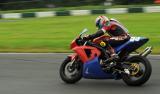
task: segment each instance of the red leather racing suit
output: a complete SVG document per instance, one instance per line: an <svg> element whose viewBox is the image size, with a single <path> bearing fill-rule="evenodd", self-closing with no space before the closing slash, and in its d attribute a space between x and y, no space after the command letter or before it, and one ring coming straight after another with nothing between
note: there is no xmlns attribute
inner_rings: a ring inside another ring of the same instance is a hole
<svg viewBox="0 0 160 94"><path fill-rule="evenodd" d="M102 40L103 41L107 44L106 48L108 49L111 55L114 54L115 54L115 52L113 48L111 48L115 46L123 43L130 39L130 35L129 35L128 31L121 23L114 19L112 19L111 18L110 23L107 27L106 25L104 26L99 30L95 33L91 35L90 35L86 38L92 40L105 34L106 33L107 33L111 36L110 37Z"/></svg>

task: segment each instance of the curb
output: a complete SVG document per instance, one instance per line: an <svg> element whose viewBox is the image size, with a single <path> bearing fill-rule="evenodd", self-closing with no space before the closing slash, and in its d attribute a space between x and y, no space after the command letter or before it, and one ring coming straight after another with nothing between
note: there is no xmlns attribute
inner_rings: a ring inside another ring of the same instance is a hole
<svg viewBox="0 0 160 94"><path fill-rule="evenodd" d="M22 13L10 13L0 14L0 19L13 18L17 19L20 18L29 18L34 17L38 18L43 17L47 17L62 16L76 16L85 15L100 14L117 14L132 13L147 13L160 12L160 6L149 6L147 7L140 7L124 8L117 8L105 9L89 10L78 10L62 11L52 11L38 12Z"/></svg>
<svg viewBox="0 0 160 94"><path fill-rule="evenodd" d="M15 54L19 55L23 54L28 55L32 54L36 55L40 54L38 55L56 55L54 54L59 55L64 55L73 54L71 53L0 53L0 55L7 55L8 54L13 55L17 55ZM151 54L148 56L159 56L160 58L160 54ZM135 54L130 54L133 55L137 55Z"/></svg>

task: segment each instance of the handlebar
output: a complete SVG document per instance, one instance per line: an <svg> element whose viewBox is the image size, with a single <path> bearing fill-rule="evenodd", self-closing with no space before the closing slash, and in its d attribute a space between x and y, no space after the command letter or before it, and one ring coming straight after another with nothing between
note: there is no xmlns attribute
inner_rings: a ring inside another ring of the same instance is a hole
<svg viewBox="0 0 160 94"><path fill-rule="evenodd" d="M87 32L88 32L88 29L86 28L84 29L83 29L81 33L79 35L80 38L82 38L82 35Z"/></svg>
<svg viewBox="0 0 160 94"><path fill-rule="evenodd" d="M104 48L99 45L92 42L93 41L88 41L82 40L84 39L80 37L78 38L77 38L76 42L77 40L77 44L82 45L86 45L94 47L98 49L103 53L101 54L107 54L104 52L106 52Z"/></svg>

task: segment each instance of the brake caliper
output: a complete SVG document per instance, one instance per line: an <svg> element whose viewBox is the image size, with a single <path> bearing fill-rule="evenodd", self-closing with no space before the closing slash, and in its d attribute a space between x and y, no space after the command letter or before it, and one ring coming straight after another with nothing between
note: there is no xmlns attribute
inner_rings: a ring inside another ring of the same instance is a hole
<svg viewBox="0 0 160 94"><path fill-rule="evenodd" d="M140 70L140 68L139 64L135 63L132 63L130 67L131 73L130 74L131 76L135 76Z"/></svg>

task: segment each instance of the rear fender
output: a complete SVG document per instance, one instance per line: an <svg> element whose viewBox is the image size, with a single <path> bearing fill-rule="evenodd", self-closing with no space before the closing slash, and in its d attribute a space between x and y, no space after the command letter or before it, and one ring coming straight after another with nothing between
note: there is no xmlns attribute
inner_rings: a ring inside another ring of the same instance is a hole
<svg viewBox="0 0 160 94"><path fill-rule="evenodd" d="M117 47L115 47L115 49L116 53L117 53L125 49L126 50L128 50L126 51L130 53L134 51L146 43L149 39L144 37L131 37L130 40L129 40L125 43L124 44Z"/></svg>

